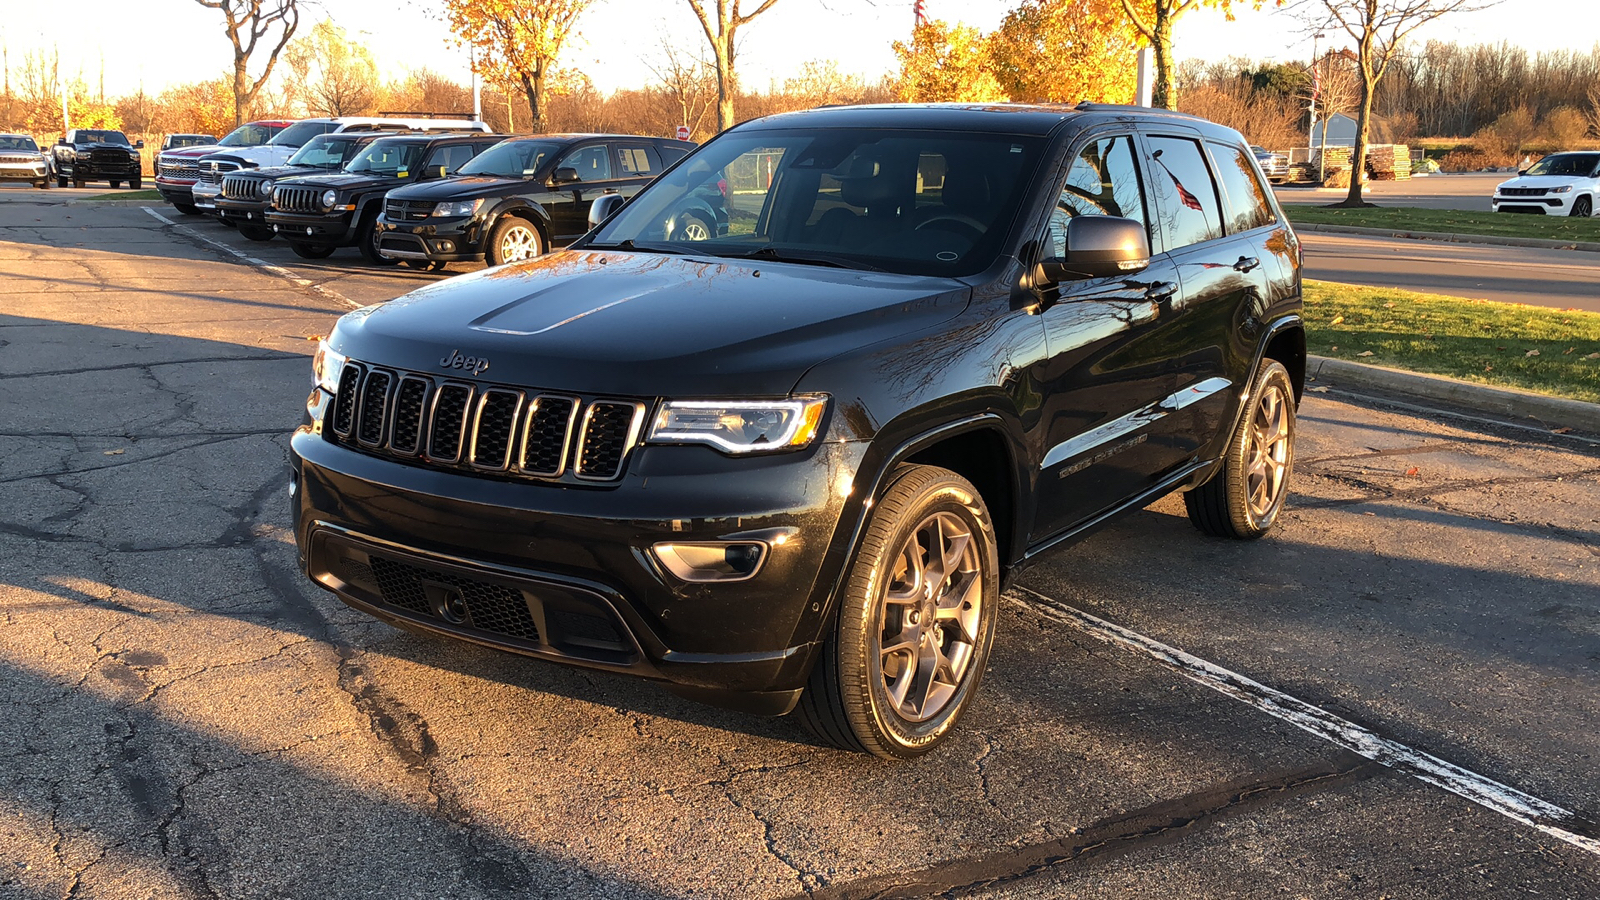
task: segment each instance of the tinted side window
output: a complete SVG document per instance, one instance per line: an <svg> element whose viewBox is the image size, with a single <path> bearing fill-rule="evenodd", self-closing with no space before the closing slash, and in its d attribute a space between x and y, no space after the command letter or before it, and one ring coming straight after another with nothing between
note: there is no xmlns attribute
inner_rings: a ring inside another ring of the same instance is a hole
<svg viewBox="0 0 1600 900"><path fill-rule="evenodd" d="M1227 201L1228 212L1227 231L1234 233L1269 224L1276 220L1264 188L1257 177L1254 166L1241 148L1215 143L1208 143L1219 170L1219 176Z"/></svg>
<svg viewBox="0 0 1600 900"><path fill-rule="evenodd" d="M1165 237L1166 247L1169 251L1222 236L1220 208L1216 189L1197 140L1169 137L1154 137L1149 139L1151 163L1148 169L1156 211L1156 224Z"/></svg>
<svg viewBox="0 0 1600 900"><path fill-rule="evenodd" d="M1050 219L1049 231L1055 257L1065 256L1066 222L1071 218L1083 215L1100 215L1130 218L1149 227L1131 137L1115 136L1092 141L1081 150L1068 169L1066 181Z"/></svg>
<svg viewBox="0 0 1600 900"><path fill-rule="evenodd" d="M664 146L658 148L660 156L662 160L663 166L669 166L686 156L688 152L685 148L675 146Z"/></svg>
<svg viewBox="0 0 1600 900"><path fill-rule="evenodd" d="M575 169L581 182L603 181L611 178L608 148L604 145L597 144L578 148L559 163L559 167L569 167Z"/></svg>
<svg viewBox="0 0 1600 900"><path fill-rule="evenodd" d="M442 165L448 174L453 174L462 165L471 159L474 154L472 146L464 144L457 144L435 148L424 167L425 171L430 171Z"/></svg>
<svg viewBox="0 0 1600 900"><path fill-rule="evenodd" d="M620 167L618 177L627 178L652 177L660 170L651 148L641 145L622 145L617 148Z"/></svg>

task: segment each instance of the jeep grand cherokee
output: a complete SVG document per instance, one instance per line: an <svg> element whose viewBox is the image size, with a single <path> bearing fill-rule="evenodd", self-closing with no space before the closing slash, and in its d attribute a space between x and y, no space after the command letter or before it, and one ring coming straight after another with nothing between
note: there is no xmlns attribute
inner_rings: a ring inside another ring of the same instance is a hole
<svg viewBox="0 0 1600 900"><path fill-rule="evenodd" d="M598 201L592 215L610 217L566 251L438 283L344 317L317 351L306 423L292 436L295 533L306 574L350 605L390 622L535 657L651 677L688 696L773 715L797 710L816 734L843 747L903 758L935 747L970 705L990 654L1002 582L1040 554L1171 491L1184 491L1190 520L1207 534L1254 539L1271 528L1285 500L1304 363L1298 244L1239 134L1190 116L1131 107L944 106L824 108L743 123L702 146L630 200ZM727 234L688 233L675 221L689 196L726 197Z"/></svg>

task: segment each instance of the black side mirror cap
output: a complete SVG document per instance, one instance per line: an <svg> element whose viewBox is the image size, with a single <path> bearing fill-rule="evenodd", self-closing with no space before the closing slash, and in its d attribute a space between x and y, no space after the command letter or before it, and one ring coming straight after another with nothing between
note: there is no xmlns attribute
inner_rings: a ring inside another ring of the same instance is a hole
<svg viewBox="0 0 1600 900"><path fill-rule="evenodd" d="M626 199L616 192L607 192L596 198L590 206L587 219L588 225L591 229L601 224L605 221L622 206Z"/></svg>
<svg viewBox="0 0 1600 900"><path fill-rule="evenodd" d="M576 183L581 180L576 168L566 167L559 167L554 170L549 183L553 186L564 184Z"/></svg>
<svg viewBox="0 0 1600 900"><path fill-rule="evenodd" d="M1131 219L1107 216L1078 216L1068 221L1065 238L1066 256L1061 258L1045 258L1035 265L1035 285L1051 284L1076 278L1092 278L1115 277L1136 274L1148 267L1151 253L1144 224Z"/></svg>
<svg viewBox="0 0 1600 900"><path fill-rule="evenodd" d="M1518 176L1526 176L1528 173L1528 169L1518 169Z"/></svg>
<svg viewBox="0 0 1600 900"><path fill-rule="evenodd" d="M146 143L142 140L139 140L133 145L135 149L143 149Z"/></svg>

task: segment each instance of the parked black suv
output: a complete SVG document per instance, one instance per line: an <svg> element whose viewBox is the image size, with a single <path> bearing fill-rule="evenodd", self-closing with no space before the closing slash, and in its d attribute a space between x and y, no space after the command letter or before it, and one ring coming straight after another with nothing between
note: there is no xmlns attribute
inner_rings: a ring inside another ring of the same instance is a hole
<svg viewBox="0 0 1600 900"><path fill-rule="evenodd" d="M652 178L695 148L693 143L637 136L591 135L543 135L505 140L460 168L458 178L406 186L389 192L377 224L379 252L390 258L434 263L439 268L450 262L486 260L491 266L538 256L553 246L565 246L588 230L587 214L594 198L610 193L631 197Z"/></svg>
<svg viewBox="0 0 1600 900"><path fill-rule="evenodd" d="M392 133L351 131L319 135L304 143L284 166L238 169L222 176L220 193L215 202L219 217L236 225L241 235L253 241L270 241L276 234L265 220L265 212L269 208L272 189L278 180L341 170L354 159L362 148L380 138L392 136Z"/></svg>
<svg viewBox="0 0 1600 900"><path fill-rule="evenodd" d="M346 314L318 350L307 422L292 437L295 534L306 574L351 605L390 622L524 654L658 679L688 696L771 714L797 709L816 733L841 746L899 758L927 751L948 732L977 689L994 635L1002 581L1039 554L1171 491L1184 491L1191 521L1207 534L1254 539L1269 530L1285 500L1304 365L1298 243L1239 133L1190 116L1130 107L943 106L824 108L748 122L718 135L627 202L600 201L594 214L611 216L567 251L438 283L403 298ZM690 243L674 219L690 197L721 181L730 206L730 233ZM1129 555L1148 566L1149 547Z"/></svg>
<svg viewBox="0 0 1600 900"><path fill-rule="evenodd" d="M70 129L58 143L54 151L54 169L59 187L66 187L70 181L75 187L83 187L86 182L105 180L112 188L120 187L125 180L130 188L138 189L142 186L141 154L137 151L143 147L143 140L132 145L121 131L102 129Z"/></svg>
<svg viewBox="0 0 1600 900"><path fill-rule="evenodd" d="M357 246L370 262L391 265L397 261L377 254L374 224L381 210L384 196L391 189L415 182L447 177L475 156L502 140L504 135L473 133L450 135L423 134L390 137L368 144L340 173L289 178L275 182L271 206L265 213L266 222L289 242L296 255L309 259L327 258L339 247Z"/></svg>

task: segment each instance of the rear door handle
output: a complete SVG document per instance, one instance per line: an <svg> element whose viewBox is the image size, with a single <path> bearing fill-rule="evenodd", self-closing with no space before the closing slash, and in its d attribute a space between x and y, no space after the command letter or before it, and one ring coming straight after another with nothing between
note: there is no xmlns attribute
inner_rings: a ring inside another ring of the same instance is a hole
<svg viewBox="0 0 1600 900"><path fill-rule="evenodd" d="M1145 295L1145 300L1153 302L1159 302L1170 298L1178 292L1178 285L1174 282L1157 282L1148 288Z"/></svg>
<svg viewBox="0 0 1600 900"><path fill-rule="evenodd" d="M1258 258L1241 256L1238 261L1234 264L1233 268L1239 272L1248 273L1261 264Z"/></svg>

